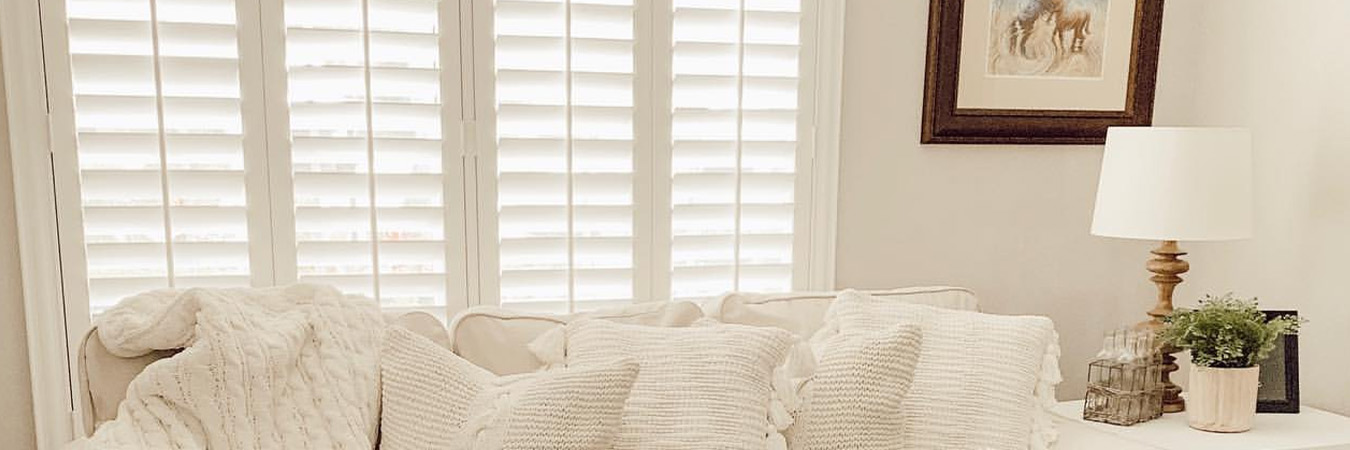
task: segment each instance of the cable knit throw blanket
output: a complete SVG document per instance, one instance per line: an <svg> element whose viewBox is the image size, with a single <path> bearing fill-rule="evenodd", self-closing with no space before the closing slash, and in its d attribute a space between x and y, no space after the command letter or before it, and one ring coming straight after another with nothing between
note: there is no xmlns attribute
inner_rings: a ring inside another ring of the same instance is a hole
<svg viewBox="0 0 1350 450"><path fill-rule="evenodd" d="M128 298L96 320L100 338L112 353L129 358L159 349L184 349L173 357L153 363L132 381L115 419L100 426L92 437L74 442L68 449L373 449L378 425L378 355L384 326L377 305L369 299L346 297L333 288L313 285L296 285L279 288L160 290Z"/></svg>

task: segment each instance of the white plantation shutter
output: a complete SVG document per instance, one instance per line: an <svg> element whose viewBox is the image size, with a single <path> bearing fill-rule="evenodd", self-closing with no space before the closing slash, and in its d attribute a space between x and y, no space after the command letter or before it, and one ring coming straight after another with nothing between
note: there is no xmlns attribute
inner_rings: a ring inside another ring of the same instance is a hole
<svg viewBox="0 0 1350 450"><path fill-rule="evenodd" d="M790 291L794 286L794 244L798 210L795 194L802 180L798 178L800 100L801 0L673 0L670 177L670 297L677 299L707 298L728 291Z"/></svg>
<svg viewBox="0 0 1350 450"><path fill-rule="evenodd" d="M68 45L69 60L57 59L52 73L68 72L69 84L57 85L67 96L56 97L54 110L70 114L53 118L59 141L68 143L72 134L74 157L83 235L65 237L83 243L83 265L74 268L88 278L88 308L96 313L129 294L162 287L251 285L249 206L246 179L236 4L230 0L70 0L65 6L68 34L51 45Z"/></svg>
<svg viewBox="0 0 1350 450"><path fill-rule="evenodd" d="M646 301L707 298L730 290L777 291L805 288L820 240L812 220L830 217L813 208L815 120L815 0L43 0L41 11L57 25L43 28L64 291L75 317L102 310L126 295L161 287L273 285L304 281L333 284L348 292L374 296L386 307L450 314L472 304L501 304L511 308L567 312Z"/></svg>
<svg viewBox="0 0 1350 450"><path fill-rule="evenodd" d="M457 34L455 22L446 27L442 22L441 2L434 0L284 0L285 64L287 83L294 224L295 272L300 280L333 284L347 292L375 296L385 307L444 307L454 283L447 282L450 258L463 257L462 236L448 237L447 228L452 221L446 193L450 184L462 182L457 172L448 171L448 150L459 151L443 134L448 114L458 121L458 105L443 102L444 61L442 33ZM450 60L449 70L458 72L458 61Z"/></svg>
<svg viewBox="0 0 1350 450"><path fill-rule="evenodd" d="M495 101L489 113L495 115L495 151L497 208L495 212L496 243L500 303L511 307L565 312L631 302L635 297L635 128L635 7L633 0L569 0L543 1L497 0L494 5L492 77Z"/></svg>

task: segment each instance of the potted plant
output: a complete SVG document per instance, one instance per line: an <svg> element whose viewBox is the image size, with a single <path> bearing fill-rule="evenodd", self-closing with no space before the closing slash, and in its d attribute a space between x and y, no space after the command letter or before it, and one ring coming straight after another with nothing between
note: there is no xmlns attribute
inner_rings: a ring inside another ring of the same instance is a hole
<svg viewBox="0 0 1350 450"><path fill-rule="evenodd" d="M1283 335L1297 333L1300 323L1295 317L1281 317L1267 321L1265 315L1258 309L1256 299L1237 299L1230 293L1220 297L1206 296L1196 309L1179 309L1164 319L1166 326L1159 332L1162 343L1191 353L1192 362L1187 399L1188 422L1192 428L1214 432L1242 432L1250 429L1255 415L1259 374L1258 362L1269 354Z"/></svg>

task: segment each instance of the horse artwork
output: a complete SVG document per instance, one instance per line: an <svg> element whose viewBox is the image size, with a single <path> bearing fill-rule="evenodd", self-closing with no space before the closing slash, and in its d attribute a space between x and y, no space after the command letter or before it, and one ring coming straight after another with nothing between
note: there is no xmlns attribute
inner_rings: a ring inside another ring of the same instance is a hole
<svg viewBox="0 0 1350 450"><path fill-rule="evenodd" d="M1082 78L1098 78L1102 75L1104 40L1110 0L991 0L990 37L987 71L990 76Z"/></svg>
<svg viewBox="0 0 1350 450"><path fill-rule="evenodd" d="M1046 144L1103 144L1109 127L1151 125L1165 0L929 0L928 47L920 144L993 144L997 145Z"/></svg>

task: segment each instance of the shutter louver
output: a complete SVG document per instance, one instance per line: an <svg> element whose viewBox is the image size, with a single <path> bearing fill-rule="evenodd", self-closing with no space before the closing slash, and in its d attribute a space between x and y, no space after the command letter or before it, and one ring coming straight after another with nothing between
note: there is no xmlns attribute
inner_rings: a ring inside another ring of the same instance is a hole
<svg viewBox="0 0 1350 450"><path fill-rule="evenodd" d="M708 298L728 291L786 291L792 289L797 140L800 28L800 0L674 0L672 72L671 251L671 296L676 299Z"/></svg>
<svg viewBox="0 0 1350 450"><path fill-rule="evenodd" d="M155 288L246 285L250 283L248 230L235 6L233 0L70 0L66 5L83 219L90 311L96 313L128 295Z"/></svg>
<svg viewBox="0 0 1350 450"><path fill-rule="evenodd" d="M295 217L296 267L299 279L332 284L347 292L371 295L387 307L444 306L447 299L447 258L452 255L447 241L445 195L447 179L443 163L440 37L439 0L285 0L286 49Z"/></svg>
<svg viewBox="0 0 1350 450"><path fill-rule="evenodd" d="M566 0L546 1L498 0L495 4L495 86L497 133L499 267L501 304L519 308L565 312L631 302L634 297L634 26L634 5L631 0Z"/></svg>

